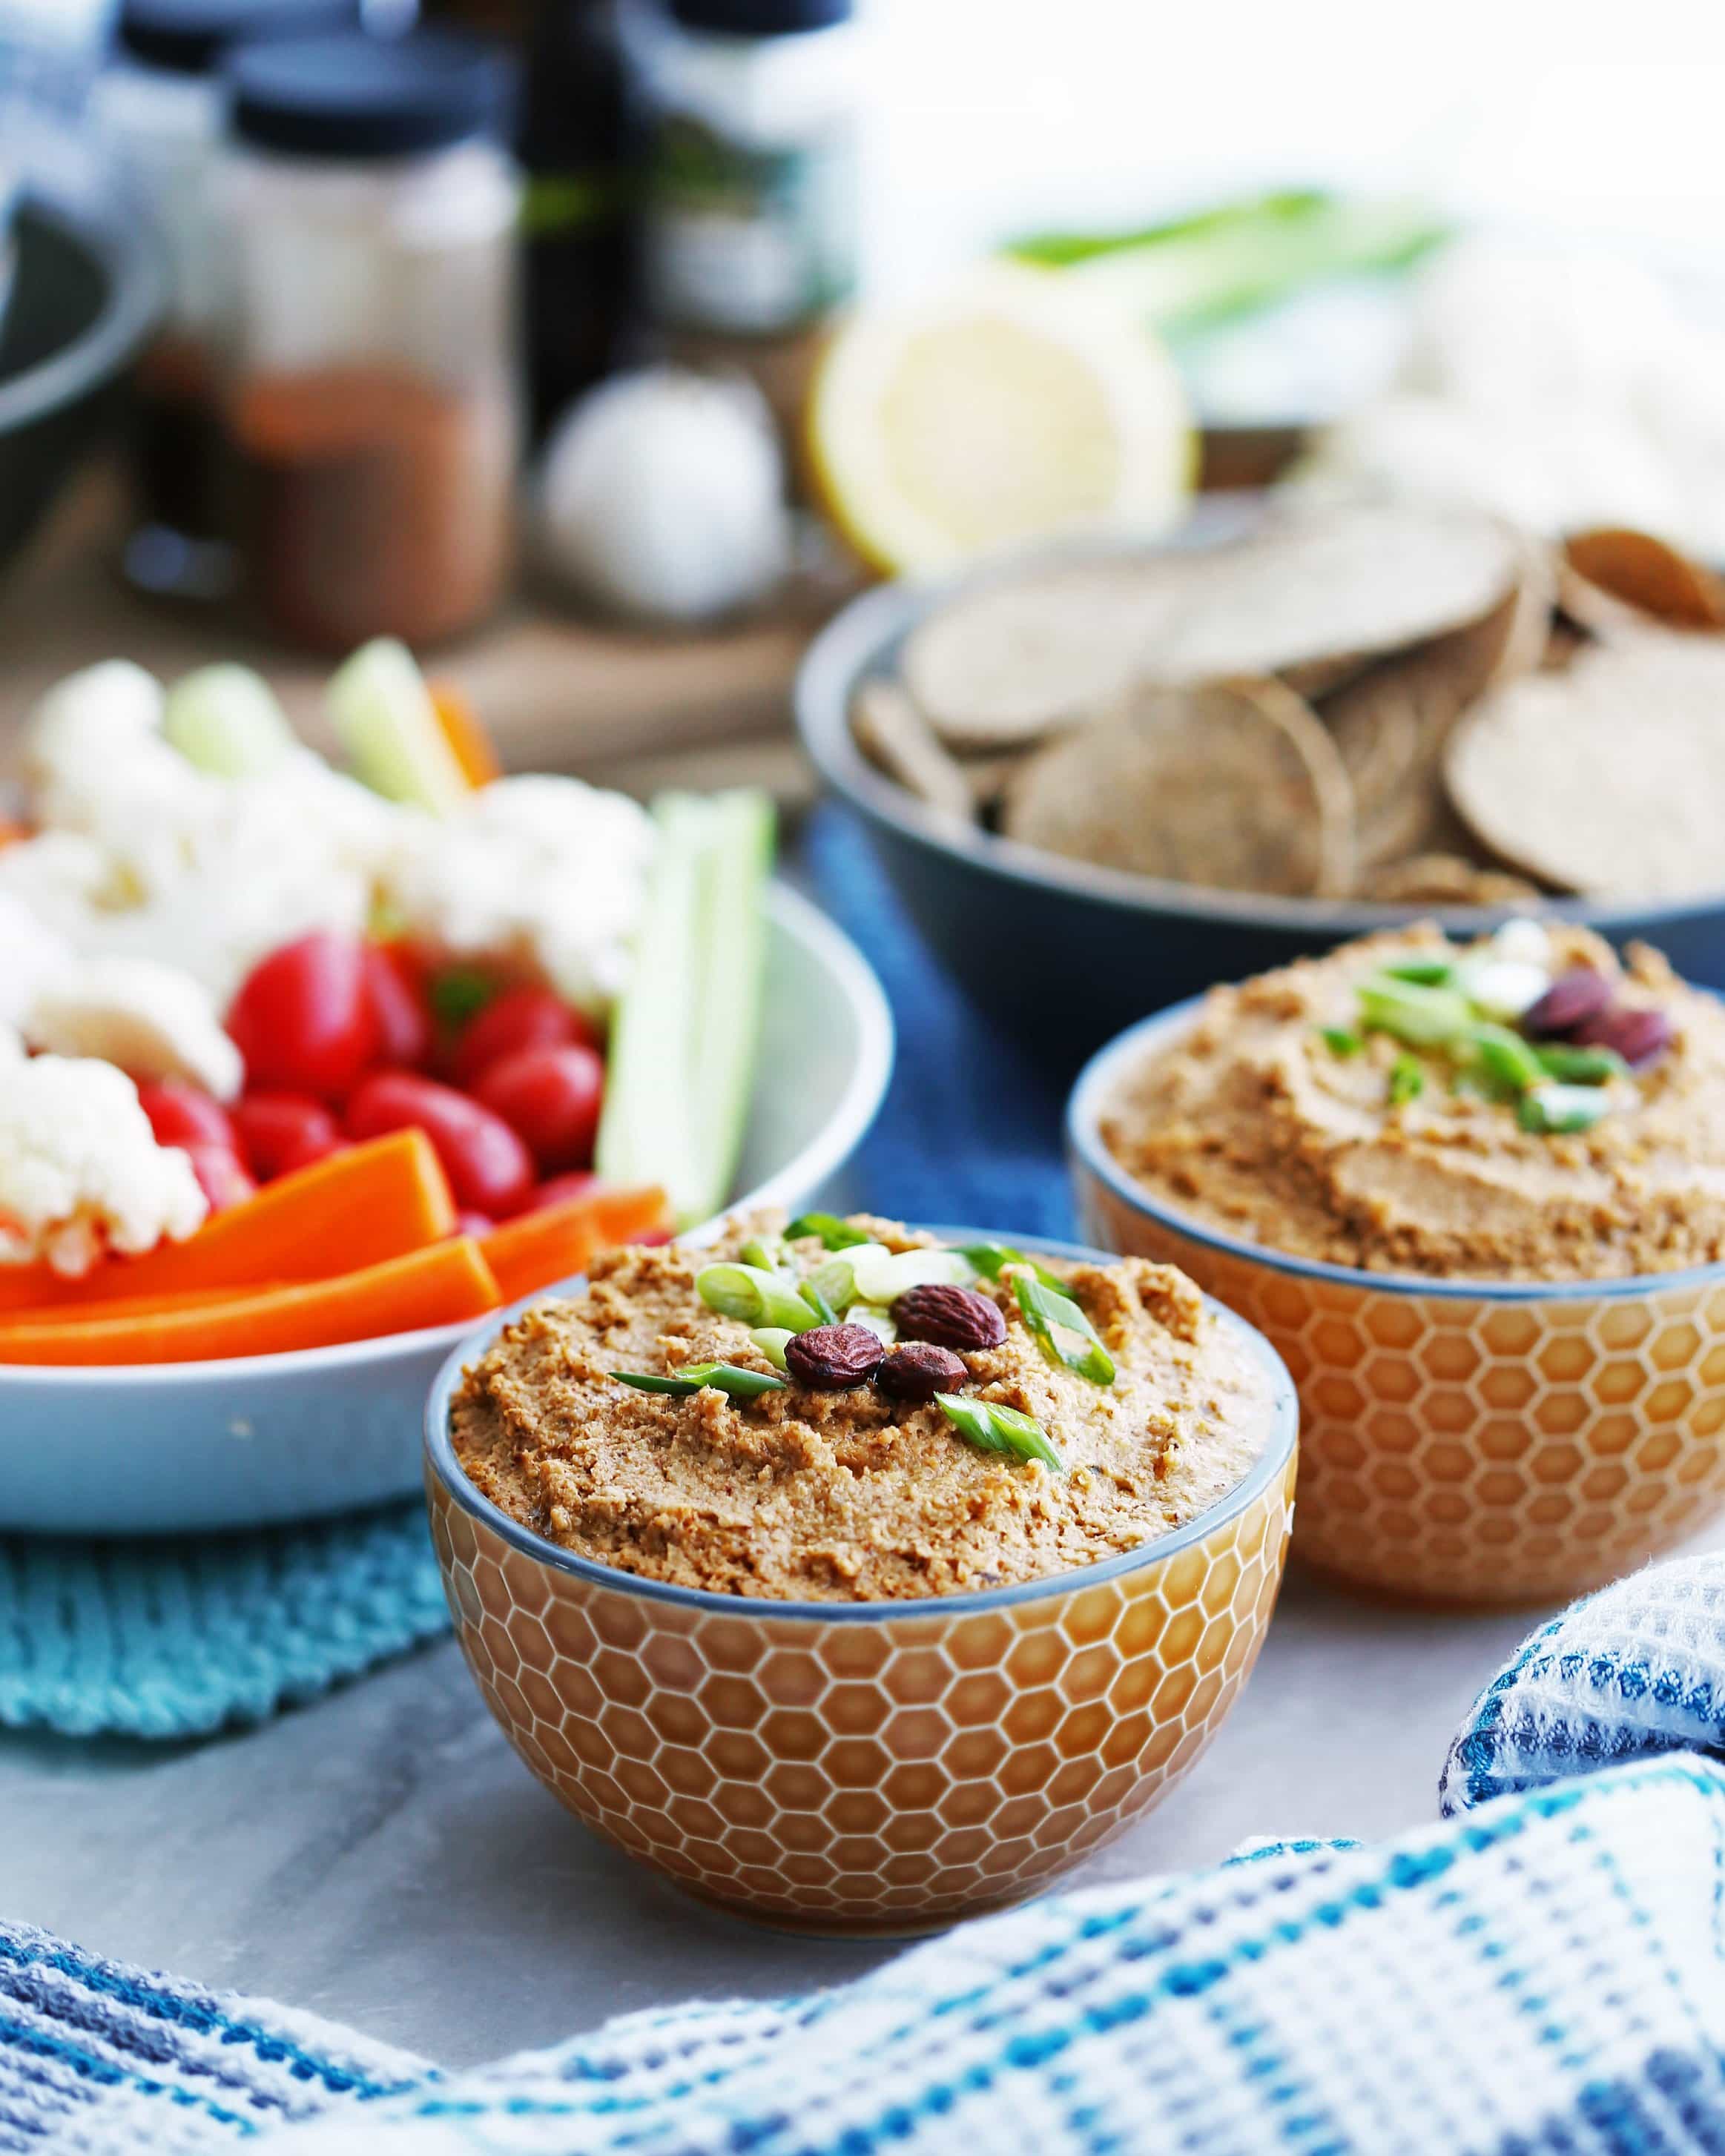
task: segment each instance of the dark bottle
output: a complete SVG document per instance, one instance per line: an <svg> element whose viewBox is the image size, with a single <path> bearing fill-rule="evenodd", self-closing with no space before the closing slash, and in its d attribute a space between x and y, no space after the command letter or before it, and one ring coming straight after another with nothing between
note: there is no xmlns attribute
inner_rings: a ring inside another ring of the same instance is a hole
<svg viewBox="0 0 1725 2156"><path fill-rule="evenodd" d="M631 186L632 142L612 0L539 0L529 37L518 153L528 177L523 228L530 412L533 431L540 435L574 396L614 369L626 350L636 299L636 219Z"/></svg>

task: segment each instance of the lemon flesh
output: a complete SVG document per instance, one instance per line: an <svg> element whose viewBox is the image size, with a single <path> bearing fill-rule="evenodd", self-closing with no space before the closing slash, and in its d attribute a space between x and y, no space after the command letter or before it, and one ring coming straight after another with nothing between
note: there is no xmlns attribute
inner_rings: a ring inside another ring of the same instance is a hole
<svg viewBox="0 0 1725 2156"><path fill-rule="evenodd" d="M808 418L811 459L830 514L866 560L890 573L936 573L986 553L1064 531L1114 528L1147 536L1166 529L1185 512L1196 460L1189 408L1176 370L1156 336L1119 308L1058 274L997 266L900 314L859 315L838 331L814 385Z"/></svg>

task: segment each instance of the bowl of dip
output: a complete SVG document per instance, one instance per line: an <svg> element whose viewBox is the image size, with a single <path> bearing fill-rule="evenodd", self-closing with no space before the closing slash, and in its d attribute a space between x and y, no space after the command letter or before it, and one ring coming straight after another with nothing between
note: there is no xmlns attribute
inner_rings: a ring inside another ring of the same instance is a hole
<svg viewBox="0 0 1725 2156"><path fill-rule="evenodd" d="M1624 961L1582 927L1520 921L1465 946L1428 925L1367 939L1179 1006L1131 1028L1092 1060L1071 1096L1067 1138L1081 1217L1092 1242L1176 1265L1264 1332L1292 1371L1301 1398L1303 1462L1298 1552L1323 1570L1392 1593L1483 1603L1560 1599L1592 1588L1671 1548L1719 1510L1725 1490L1725 1009L1641 947Z"/></svg>
<svg viewBox="0 0 1725 2156"><path fill-rule="evenodd" d="M1122 1830L1185 1774L1220 1724L1255 1660L1275 1599L1292 1508L1297 1418L1289 1377L1258 1333L1170 1269L1044 1243L1022 1252L971 1231L917 1232L864 1219L785 1239L764 1215L728 1226L711 1245L616 1253L568 1295L514 1314L450 1357L428 1404L426 1472L434 1540L463 1653L507 1737L536 1775L586 1825L702 1898L779 1925L834 1932L912 1932L1024 1898ZM806 1327L795 1305L811 1276L839 1322Z"/></svg>

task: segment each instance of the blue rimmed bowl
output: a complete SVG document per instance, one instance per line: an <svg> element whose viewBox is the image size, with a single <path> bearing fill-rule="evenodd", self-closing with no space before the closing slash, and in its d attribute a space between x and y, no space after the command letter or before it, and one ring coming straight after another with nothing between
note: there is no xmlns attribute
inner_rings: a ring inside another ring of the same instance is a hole
<svg viewBox="0 0 1725 2156"><path fill-rule="evenodd" d="M0 1531L129 1536L223 1531L322 1517L409 1496L420 1486L420 1434L425 1391L451 1348L471 1329L466 1324L289 1353L203 1362L95 1368L0 1365ZM833 1194L851 1157L873 1120L890 1077L895 1045L891 1014L873 970L846 936L798 893L776 882L769 893L767 958L758 1074L732 1202L743 1208L778 1205L793 1210Z"/></svg>
<svg viewBox="0 0 1725 2156"><path fill-rule="evenodd" d="M654 1582L583 1558L523 1529L478 1492L459 1466L448 1432L451 1395L497 1327L450 1357L431 1394L426 1420L426 1478L434 1541L461 1649L499 1725L532 1771L584 1823L703 1898L780 1925L832 1932L912 1932L1022 1899L1122 1830L1182 1778L1221 1724L1255 1660L1274 1604L1292 1512L1298 1418L1289 1376L1261 1338L1231 1312L1218 1312L1271 1378L1270 1431L1254 1467L1228 1496L1182 1529L1115 1558L1031 1583L917 1603L796 1603L747 1599ZM1043 1243L1043 1255L1095 1255Z"/></svg>
<svg viewBox="0 0 1725 2156"><path fill-rule="evenodd" d="M1131 1027L1089 1061L1069 1099L1066 1140L1084 1233L1103 1248L1175 1264L1261 1330L1286 1363L1300 1394L1303 1460L1296 1554L1333 1574L1393 1594L1476 1603L1555 1600L1589 1590L1671 1548L1725 1507L1725 1265L1610 1281L1567 1283L1449 1281L1363 1270L1293 1257L1202 1225L1141 1188L1107 1150L1102 1126L1133 1072L1192 1025L1201 1005L1197 998Z"/></svg>
<svg viewBox="0 0 1725 2156"><path fill-rule="evenodd" d="M945 583L897 582L864 593L837 614L812 643L799 669L794 706L803 744L826 788L861 818L886 870L927 945L976 1003L1045 1060L1067 1070L1142 1013L1161 1009L1219 982L1240 979L1367 935L1433 919L1458 937L1475 936L1527 909L1525 901L1486 908L1276 896L1166 881L1065 858L941 814L872 765L853 738L849 714L858 688L874 678L896 679L904 642L925 617L958 593L1022 572L1030 562L1120 557L1121 547L1073 542L978 568ZM1542 899L1542 913L1584 923L1619 946L1639 938L1655 943L1686 980L1725 989L1725 884L1675 899ZM1253 506L1224 496L1205 497L1186 530L1161 544L1178 549L1214 544L1246 528Z"/></svg>

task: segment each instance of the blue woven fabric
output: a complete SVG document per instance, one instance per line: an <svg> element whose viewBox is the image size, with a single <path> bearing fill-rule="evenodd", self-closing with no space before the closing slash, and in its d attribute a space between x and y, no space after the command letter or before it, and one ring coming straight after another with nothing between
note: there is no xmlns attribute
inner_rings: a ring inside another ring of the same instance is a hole
<svg viewBox="0 0 1725 2156"><path fill-rule="evenodd" d="M113 1543L23 1537L0 1540L0 1725L156 1738L181 1738L264 1718L442 1630L449 1621L421 1504L417 1501L353 1517L266 1532L157 1542Z"/></svg>
<svg viewBox="0 0 1725 2156"><path fill-rule="evenodd" d="M1725 2149L1725 1770L1682 1754L1522 1794L1379 1847L1283 1846L1209 1872L1075 1894L957 1930L843 1989L768 2005L714 2005L635 2015L559 2047L443 2078L258 2002L224 1999L97 1963L33 1934L0 1933L0 2146L107 2156L147 2148L188 2156L248 2139L300 2156L1676 2156Z"/></svg>
<svg viewBox="0 0 1725 2156"><path fill-rule="evenodd" d="M1442 1805L1450 1814L1570 1773L1684 1747L1725 1758L1725 1554L1663 1563L1630 1576L1582 1601L1533 1633L1480 1696L1449 1753L1442 1780Z"/></svg>
<svg viewBox="0 0 1725 2156"><path fill-rule="evenodd" d="M182 1738L259 1719L354 1675L442 1629L448 1621L417 1502L370 1516L275 1533L130 1544L0 1538L0 1725L157 1738ZM985 1025L929 961L859 829L836 809L811 818L804 859L819 898L853 933L881 975L899 1020L900 1060L889 1100L857 1165L861 1196L872 1208L1058 1237L1070 1233L1070 1213L1058 1149L1060 1091L1011 1041Z"/></svg>
<svg viewBox="0 0 1725 2156"><path fill-rule="evenodd" d="M857 823L830 805L810 819L803 854L818 900L850 932L876 968L893 1006L899 1041L890 1094L857 1162L862 1203L885 1214L1070 1239L1074 1212L1060 1147L1065 1087L1013 1040L976 1011L929 959Z"/></svg>

